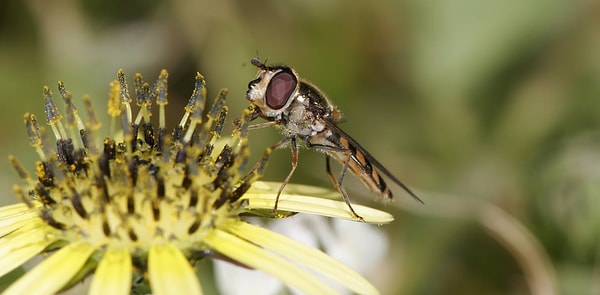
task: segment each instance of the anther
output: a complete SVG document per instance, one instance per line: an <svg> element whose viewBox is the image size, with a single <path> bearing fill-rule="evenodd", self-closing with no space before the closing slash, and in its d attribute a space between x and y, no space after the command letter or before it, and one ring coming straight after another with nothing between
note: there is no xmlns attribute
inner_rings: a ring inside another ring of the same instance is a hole
<svg viewBox="0 0 600 295"><path fill-rule="evenodd" d="M208 118L212 119L216 119L220 111L224 108L226 108L225 104L226 102L226 97L228 93L228 89L224 88L222 88L219 93L212 107L211 111L207 114Z"/></svg>
<svg viewBox="0 0 600 295"><path fill-rule="evenodd" d="M141 73L136 73L134 76L134 88L136 99L136 104L141 107L142 105L145 101L145 94L143 91L142 87L144 83Z"/></svg>
<svg viewBox="0 0 600 295"><path fill-rule="evenodd" d="M52 97L52 93L46 85L43 90L44 94L44 101L46 118L48 123L51 127L56 139L66 138L67 136L65 131L60 121L62 117L58 111L57 107L56 107Z"/></svg>
<svg viewBox="0 0 600 295"><path fill-rule="evenodd" d="M163 140L167 133L166 126L165 107L168 103L167 96L167 92L168 82L167 84L168 72L163 69L160 74L158 79L152 87L151 96L156 97L156 102L159 107L159 119L158 138L158 142L157 144L161 151L164 151L163 146Z"/></svg>
<svg viewBox="0 0 600 295"><path fill-rule="evenodd" d="M42 208L40 211L40 218L46 222L49 225L57 229L62 230L66 229L66 225L63 223L56 221L53 216L52 211L51 209L46 209Z"/></svg>
<svg viewBox="0 0 600 295"><path fill-rule="evenodd" d="M192 208L196 206L198 202L198 193L197 189L194 189L190 190L190 198L189 202L188 207Z"/></svg>
<svg viewBox="0 0 600 295"><path fill-rule="evenodd" d="M10 155L9 158L9 160L12 166L16 171L21 179L23 179L31 183L32 183L32 180L29 174L22 165L14 156Z"/></svg>
<svg viewBox="0 0 600 295"><path fill-rule="evenodd" d="M47 162L38 161L36 164L36 174L39 181L39 182L45 186L49 187L54 186L54 174L50 166Z"/></svg>
<svg viewBox="0 0 600 295"><path fill-rule="evenodd" d="M193 133L195 129L196 125L201 123L206 101L206 90L204 77L198 72L195 79L195 87L189 100L185 108L185 112L179 124L176 128L174 134L174 139L179 140L184 129L188 119L191 114L192 116L192 120L190 125L185 135L184 134L183 142L186 143L190 141Z"/></svg>
<svg viewBox="0 0 600 295"><path fill-rule="evenodd" d="M87 95L83 97L83 101L85 110L87 117L87 119L86 128L90 130L97 130L101 127L101 123L98 121L92 105L91 99Z"/></svg>
<svg viewBox="0 0 600 295"><path fill-rule="evenodd" d="M191 140L194 132L197 125L202 123L203 117L203 108L199 106L198 106L193 113L191 118L190 123L183 138L183 143L189 143Z"/></svg>
<svg viewBox="0 0 600 295"><path fill-rule="evenodd" d="M168 103L168 73L165 69L161 70L161 71L157 80L155 83L153 91L156 96L156 103L159 107L159 128L163 129L166 128L165 107Z"/></svg>
<svg viewBox="0 0 600 295"><path fill-rule="evenodd" d="M78 192L73 189L72 194L71 203L73 207L77 213L81 218L86 219L88 218L88 214L81 201L82 201L82 197Z"/></svg>
<svg viewBox="0 0 600 295"><path fill-rule="evenodd" d="M189 100L185 108L186 112L192 113L195 109L199 107L199 108L204 109L205 102L207 90L206 89L206 83L204 77L197 71L195 79L195 87Z"/></svg>
<svg viewBox="0 0 600 295"><path fill-rule="evenodd" d="M34 206L32 202L31 198L28 197L24 192L18 185L14 185L13 188L14 193L29 207L27 208L33 208Z"/></svg>
<svg viewBox="0 0 600 295"><path fill-rule="evenodd" d="M89 96L84 96L83 99L84 107L87 117L87 121L83 130L80 130L80 136L85 147L89 149L92 155L97 155L98 151L96 146L93 140L93 136L92 131L99 129L101 125L97 119Z"/></svg>
<svg viewBox="0 0 600 295"><path fill-rule="evenodd" d="M69 138L67 139L61 139L57 140L57 146L58 160L61 162L65 162L69 164L70 165L74 164L74 153L75 149L73 143L73 141Z"/></svg>
<svg viewBox="0 0 600 295"><path fill-rule="evenodd" d="M114 80L109 84L110 87L108 103L108 107L107 109L108 113L111 117L115 117L120 115L121 114L120 93L120 86L118 81Z"/></svg>
<svg viewBox="0 0 600 295"><path fill-rule="evenodd" d="M34 192L35 194L43 204L48 206L56 204L56 202L51 196L49 191L44 186L40 181L35 187Z"/></svg>
<svg viewBox="0 0 600 295"><path fill-rule="evenodd" d="M125 77L124 71L121 69L119 69L117 74L119 82L120 90L120 101L122 105L124 105L126 113L126 121L128 125L131 124L132 120L132 113L130 103L131 103L131 99L129 93L128 88Z"/></svg>
<svg viewBox="0 0 600 295"><path fill-rule="evenodd" d="M201 220L200 219L196 219L188 229L188 234L193 234L199 228L201 224Z"/></svg>
<svg viewBox="0 0 600 295"><path fill-rule="evenodd" d="M43 90L44 94L44 104L46 117L49 124L54 124L58 122L62 119L62 114L61 116L59 112L55 105L52 97L52 93L48 86L44 86Z"/></svg>
<svg viewBox="0 0 600 295"><path fill-rule="evenodd" d="M152 100L150 94L151 90L149 84L145 82L137 82L135 83L143 83L139 87L135 85L136 89L136 102L140 108L134 122L134 126L138 126L141 124L142 118L146 123L150 123L151 109ZM136 80L138 75L140 73L136 74Z"/></svg>
<svg viewBox="0 0 600 295"><path fill-rule="evenodd" d="M42 148L41 149L42 143L40 129L35 116L33 114L25 113L24 119L30 144L31 146L35 148L36 152L40 158L40 159L44 160L46 157L46 155Z"/></svg>
<svg viewBox="0 0 600 295"><path fill-rule="evenodd" d="M66 113L66 123L65 125L69 128L75 128L75 127L79 130L85 129L85 127L79 115L78 116L78 111L77 107L73 104L72 100L72 96L71 92L67 91L63 82L59 80L58 85L59 92L63 101L65 105Z"/></svg>
<svg viewBox="0 0 600 295"><path fill-rule="evenodd" d="M133 229L129 229L128 234L129 238L133 241L134 241L134 242L138 240L138 238Z"/></svg>

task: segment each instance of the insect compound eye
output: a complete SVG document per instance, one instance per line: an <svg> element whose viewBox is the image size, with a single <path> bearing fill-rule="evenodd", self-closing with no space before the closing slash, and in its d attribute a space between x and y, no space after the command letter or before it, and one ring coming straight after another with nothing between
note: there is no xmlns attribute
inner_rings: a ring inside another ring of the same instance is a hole
<svg viewBox="0 0 600 295"><path fill-rule="evenodd" d="M277 110L281 108L286 104L295 88L297 84L297 78L291 72L283 71L278 73L271 79L267 88L265 97L267 105L272 109Z"/></svg>

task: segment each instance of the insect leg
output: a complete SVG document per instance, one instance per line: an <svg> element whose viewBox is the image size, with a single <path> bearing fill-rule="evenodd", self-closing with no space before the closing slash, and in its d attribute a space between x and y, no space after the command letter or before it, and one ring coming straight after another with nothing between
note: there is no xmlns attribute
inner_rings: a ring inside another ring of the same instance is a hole
<svg viewBox="0 0 600 295"><path fill-rule="evenodd" d="M298 152L296 138L294 135L283 139L277 143L267 148L263 154L262 158L258 161L246 176L242 180L242 184L234 193L234 198L239 198L250 186L249 184L263 175L270 156L273 151L284 146L289 141L291 141L292 159L292 169L278 190L273 212L276 214L280 195L285 187L288 183L296 169L298 160Z"/></svg>
<svg viewBox="0 0 600 295"><path fill-rule="evenodd" d="M292 168L280 187L277 193L274 209L273 210L275 215L277 212L277 208L280 195L285 187L289 182L297 167L298 161L298 151L297 147L296 138L295 136L288 137L291 139L292 162Z"/></svg>
<svg viewBox="0 0 600 295"><path fill-rule="evenodd" d="M263 128L279 124L279 122L275 121L271 121L267 122L250 125L248 126L248 130L260 129Z"/></svg>
<svg viewBox="0 0 600 295"><path fill-rule="evenodd" d="M364 221L362 217L357 214L351 205L349 197L345 189L342 184L343 179L347 171L350 160L352 155L351 151L343 148L330 145L312 144L308 139L304 139L308 147L328 151L334 152L338 152L348 155L344 163L342 170L338 179L335 178L331 170L330 160L330 156L326 153L326 170L328 177L335 188L342 194L343 198L347 205L352 215L357 219Z"/></svg>
<svg viewBox="0 0 600 295"><path fill-rule="evenodd" d="M240 197L250 188L250 184L262 176L267 165L269 157L273 150L277 149L285 145L292 138L286 137L277 143L265 149L263 155L247 174L243 177L241 181L241 185L234 191L233 196L234 201Z"/></svg>
<svg viewBox="0 0 600 295"><path fill-rule="evenodd" d="M331 170L330 160L330 156L326 154L325 156L326 166L326 172L331 182L337 190L336 180Z"/></svg>
<svg viewBox="0 0 600 295"><path fill-rule="evenodd" d="M266 149L265 150L262 157L255 165L251 170L252 171L248 174L254 174L258 177L262 176L264 174L264 170L266 167L269 158L271 153L275 150L285 145L288 141L292 140L294 145L295 145L295 138L291 137L286 137L277 143L271 146Z"/></svg>
<svg viewBox="0 0 600 295"><path fill-rule="evenodd" d="M354 217L361 221L365 221L362 217L356 213L352 206L347 192L342 184L343 179L347 171L351 155L351 153L347 150L348 156L343 166L342 170L338 179L336 179L331 170L330 160L330 156L326 154L326 170L328 177L334 186L342 195L344 200L353 216Z"/></svg>

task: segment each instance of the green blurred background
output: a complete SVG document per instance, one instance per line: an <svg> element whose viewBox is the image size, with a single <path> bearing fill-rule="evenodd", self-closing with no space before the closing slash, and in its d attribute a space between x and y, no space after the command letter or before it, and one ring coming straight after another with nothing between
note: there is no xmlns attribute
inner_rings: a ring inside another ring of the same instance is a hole
<svg viewBox="0 0 600 295"><path fill-rule="evenodd" d="M600 3L596 1L565 0L449 1L185 1L88 1L4 0L0 2L0 117L2 128L0 155L14 154L33 171L34 156L22 125L24 112L32 112L43 118L42 85L55 86L58 79L64 81L77 100L90 93L97 109L104 106L109 81L115 78L117 69L124 68L130 78L138 71L151 81L163 67L169 70L170 115L174 122L191 91L196 70L205 74L212 97L220 87L229 87L230 116L235 117L248 105L243 96L248 83L257 73L248 60L253 57L290 65L328 94L349 120L341 126L424 199L427 205L417 205L397 187L395 204L372 203L394 213L398 221L382 228L391 234L391 257L369 278L386 294L551 294L556 291L566 294L600 294L599 244L600 236L600 68ZM321 154L303 150L293 182L331 187L327 179ZM281 181L290 169L290 153L286 150L275 152L265 179ZM2 204L15 202L11 185L20 181L7 162L0 165ZM272 129L254 131L251 138L255 156L282 137ZM372 202L368 191L350 177L345 182L355 202Z"/></svg>

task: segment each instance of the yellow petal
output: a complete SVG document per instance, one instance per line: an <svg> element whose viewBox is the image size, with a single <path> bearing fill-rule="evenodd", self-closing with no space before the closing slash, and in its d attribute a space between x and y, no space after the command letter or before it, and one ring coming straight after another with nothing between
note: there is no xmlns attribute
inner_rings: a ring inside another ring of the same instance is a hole
<svg viewBox="0 0 600 295"><path fill-rule="evenodd" d="M117 295L126 295L131 293L132 262L130 252L125 248L109 248L104 254L95 272L89 293L91 295L100 295L104 294Z"/></svg>
<svg viewBox="0 0 600 295"><path fill-rule="evenodd" d="M27 205L23 203L16 203L18 204L14 204L0 207L0 216L5 217L3 216L8 216L21 213L22 212L28 211L32 211L33 213L33 210L29 209Z"/></svg>
<svg viewBox="0 0 600 295"><path fill-rule="evenodd" d="M18 228L23 226L29 223L33 220L39 220L38 214L35 210L29 209L26 205L22 204L17 204L8 206L0 207L0 238Z"/></svg>
<svg viewBox="0 0 600 295"><path fill-rule="evenodd" d="M337 282L358 294L378 294L377 289L363 277L345 265L316 249L308 247L289 238L271 231L237 220L221 224L221 228L267 249L271 250L275 253L301 264Z"/></svg>
<svg viewBox="0 0 600 295"><path fill-rule="evenodd" d="M279 197L278 208L279 211L285 211L306 213L357 221L357 219L351 213L346 203L342 201L338 201L302 195L294 195L283 193ZM270 192L266 193L246 193L240 198L248 200L248 204L245 209L249 212L256 210L273 210L276 199L276 192ZM394 220L393 216L386 212L378 210L368 207L355 204L352 204L353 209L368 223L381 224L389 223Z"/></svg>
<svg viewBox="0 0 600 295"><path fill-rule="evenodd" d="M148 264L149 279L153 294L158 295L183 294L203 294L198 279L188 261L178 248L172 244L168 243L166 244L154 244L149 251Z"/></svg>
<svg viewBox="0 0 600 295"><path fill-rule="evenodd" d="M249 267L261 270L279 279L288 285L297 289L306 294L338 294L334 289L314 276L309 272L300 268L289 261L271 253L260 247L246 240L219 229L211 230L205 237L204 241L209 247L228 257Z"/></svg>
<svg viewBox="0 0 600 295"><path fill-rule="evenodd" d="M85 242L74 242L62 248L28 272L9 287L3 294L6 295L13 294L17 295L26 294L53 294L60 290L80 269L94 250L93 246Z"/></svg>
<svg viewBox="0 0 600 295"><path fill-rule="evenodd" d="M0 240L0 262L0 277L11 271L41 252L49 245L56 240L47 238L47 232L42 228L38 228L27 226L13 232Z"/></svg>
<svg viewBox="0 0 600 295"><path fill-rule="evenodd" d="M341 195L338 191L336 191L322 187L299 184L290 183L285 186L284 193L294 195L303 195L337 200L343 199ZM255 181L247 192L252 193L270 193L277 192L281 185L282 184L278 182L260 181Z"/></svg>

